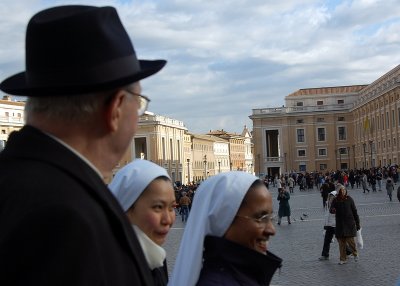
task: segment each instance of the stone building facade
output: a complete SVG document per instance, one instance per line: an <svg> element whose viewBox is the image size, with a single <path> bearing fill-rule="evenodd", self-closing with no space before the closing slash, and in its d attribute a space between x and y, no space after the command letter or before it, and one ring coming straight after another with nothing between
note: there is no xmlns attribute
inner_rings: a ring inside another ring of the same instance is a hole
<svg viewBox="0 0 400 286"><path fill-rule="evenodd" d="M20 101L13 101L10 96L4 96L0 101L0 151L3 149L8 139L9 134L14 131L21 129L24 124L24 109L25 103Z"/></svg>
<svg viewBox="0 0 400 286"><path fill-rule="evenodd" d="M292 171L318 171L361 168L367 168L398 163L398 152L400 112L399 88L400 82L400 65L392 70L369 85L358 85L301 89L285 97L285 107L253 109L250 117L253 122L253 137L255 160L255 173L262 175L274 175Z"/></svg>

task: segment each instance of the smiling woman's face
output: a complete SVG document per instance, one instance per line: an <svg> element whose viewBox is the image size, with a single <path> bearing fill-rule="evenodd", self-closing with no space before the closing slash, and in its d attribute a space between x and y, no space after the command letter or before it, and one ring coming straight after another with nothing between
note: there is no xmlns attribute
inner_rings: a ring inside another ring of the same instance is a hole
<svg viewBox="0 0 400 286"><path fill-rule="evenodd" d="M238 210L237 215L225 234L224 237L229 240L259 252L265 255L268 248L269 237L275 234L275 228L272 222L270 221L266 223L261 223L254 220L259 218L266 214L273 214L272 198L270 193L264 185L258 185L248 191L239 210Z"/></svg>
<svg viewBox="0 0 400 286"><path fill-rule="evenodd" d="M150 183L149 185L134 204L127 212L127 215L131 223L138 226L152 241L161 246L165 242L168 233L175 220L175 196L172 184L169 180L166 180L159 178Z"/></svg>

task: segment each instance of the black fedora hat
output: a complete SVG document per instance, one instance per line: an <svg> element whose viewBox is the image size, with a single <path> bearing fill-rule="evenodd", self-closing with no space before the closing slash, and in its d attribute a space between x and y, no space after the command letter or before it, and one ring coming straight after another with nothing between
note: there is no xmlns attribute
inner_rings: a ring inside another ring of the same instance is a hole
<svg viewBox="0 0 400 286"><path fill-rule="evenodd" d="M152 75L162 69L167 62L163 60L138 60L131 41L120 20L116 10L112 7L98 7L78 5L68 5L43 10L32 17L28 24L26 35L26 71L12 76L4 80L0 85L0 89L8 94L32 96L68 95L105 90L120 87L135 82Z"/></svg>

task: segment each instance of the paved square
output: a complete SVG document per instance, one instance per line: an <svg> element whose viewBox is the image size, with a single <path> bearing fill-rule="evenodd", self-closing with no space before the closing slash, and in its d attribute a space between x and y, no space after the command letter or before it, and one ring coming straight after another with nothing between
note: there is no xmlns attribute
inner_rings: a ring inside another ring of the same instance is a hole
<svg viewBox="0 0 400 286"><path fill-rule="evenodd" d="M385 190L381 192L363 194L361 189L349 189L349 195L353 197L357 207L360 218L364 243L364 248L359 251L360 260L356 263L351 257L346 265L338 265L339 259L338 241L331 244L330 259L326 261L319 261L323 244L323 228L324 220L323 216L322 199L316 187L312 190L300 192L296 186L295 191L291 196L290 202L292 214L292 224L288 225L285 217L280 226L276 225L276 235L271 238L269 247L270 251L281 257L283 261L283 267L275 273L270 285L355 285L359 286L378 285L395 285L400 278L400 204L395 195L393 202L390 202ZM167 252L169 271L172 271L181 236L185 227L178 215L175 224L164 246ZM274 212L278 212L277 190L273 186L270 190L273 196Z"/></svg>

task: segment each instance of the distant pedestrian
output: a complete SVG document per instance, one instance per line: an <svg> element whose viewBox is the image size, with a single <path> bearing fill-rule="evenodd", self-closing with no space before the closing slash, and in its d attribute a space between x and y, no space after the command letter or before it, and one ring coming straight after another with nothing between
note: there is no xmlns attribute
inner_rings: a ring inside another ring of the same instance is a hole
<svg viewBox="0 0 400 286"><path fill-rule="evenodd" d="M324 229L325 231L323 248L321 256L318 260L328 260L329 258L330 244L332 241L335 231L335 214L330 213L329 210L333 200L336 196L337 192L333 191L333 192L329 193L328 199L326 205L324 205L325 213L325 220Z"/></svg>
<svg viewBox="0 0 400 286"><path fill-rule="evenodd" d="M179 203L181 210L181 214L182 222L186 222L188 218L189 214L189 206L191 203L191 201L189 197L188 197L186 192L184 192L183 191L182 196L179 201Z"/></svg>
<svg viewBox="0 0 400 286"><path fill-rule="evenodd" d="M323 183L320 189L320 191L322 199L323 204L323 208L325 208L329 193L330 193L329 180L326 180L324 184Z"/></svg>
<svg viewBox="0 0 400 286"><path fill-rule="evenodd" d="M371 173L370 177L369 178L369 182L371 186L373 192L376 192L377 191L376 188L377 181L375 173Z"/></svg>
<svg viewBox="0 0 400 286"><path fill-rule="evenodd" d="M288 191L286 189L284 185L282 185L282 187L279 192L277 200L279 201L278 218L278 226L279 224L280 226L282 217L287 217L288 224L291 224L290 215L291 215L291 211L289 203L290 195Z"/></svg>
<svg viewBox="0 0 400 286"><path fill-rule="evenodd" d="M289 192L292 193L294 192L294 187L295 183L294 179L290 176L288 179L288 182Z"/></svg>
<svg viewBox="0 0 400 286"><path fill-rule="evenodd" d="M376 176L376 180L378 185L379 191L382 191L382 182L381 184L382 178L382 174L380 170L378 170L378 172Z"/></svg>
<svg viewBox="0 0 400 286"><path fill-rule="evenodd" d="M387 179L386 186L387 194L389 197L390 201L392 201L392 193L394 189L394 184L391 178L390 177Z"/></svg>
<svg viewBox="0 0 400 286"><path fill-rule="evenodd" d="M361 180L362 188L363 188L363 192L364 194L367 190L369 194L370 191L367 186L368 184L368 180L366 172L365 174L364 172Z"/></svg>
<svg viewBox="0 0 400 286"><path fill-rule="evenodd" d="M358 261L358 254L354 238L358 230L360 230L360 221L354 201L347 193L347 189L343 186L339 186L338 194L336 198L334 199L330 208L331 213L335 214L335 220L336 224L335 233L337 239L339 243L340 259L339 265L347 263L347 256L346 249L347 245L351 248L353 257L354 256L354 261Z"/></svg>

